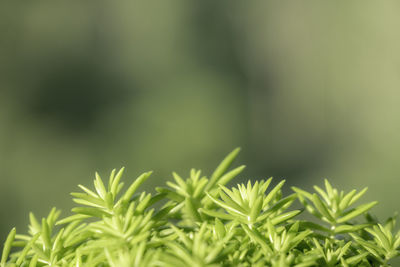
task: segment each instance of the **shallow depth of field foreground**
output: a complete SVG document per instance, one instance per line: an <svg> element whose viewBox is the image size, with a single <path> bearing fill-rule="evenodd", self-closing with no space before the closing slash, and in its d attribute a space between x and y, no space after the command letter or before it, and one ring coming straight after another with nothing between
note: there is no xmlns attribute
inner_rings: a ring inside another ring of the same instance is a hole
<svg viewBox="0 0 400 267"><path fill-rule="evenodd" d="M283 195L281 190L285 181L264 180L237 185L231 188L225 186L243 171L244 166L229 168L240 149L235 149L221 163L210 176L204 176L200 170L192 169L188 175L183 176L173 173L173 180L167 182L165 187L157 187L154 194L141 191L139 186L151 176L151 172L144 173L132 181L122 178L124 169L112 171L109 179L103 179L96 173L93 189L79 184L81 192L71 194L77 206L71 210L76 214L63 218L56 208L52 209L47 217L39 220L31 212L28 234L18 232L13 228L6 239L1 259L1 267L22 266L109 266L115 267L127 266L197 266L294 266L298 267L313 266L390 266L390 260L400 255L400 232L394 233L395 217L379 223L369 211L377 202L366 203L361 199L367 189L344 192L335 188L325 179L325 188L314 186L315 192L308 192L296 187L292 188L292 194ZM291 207L297 200L303 206L299 209Z"/></svg>

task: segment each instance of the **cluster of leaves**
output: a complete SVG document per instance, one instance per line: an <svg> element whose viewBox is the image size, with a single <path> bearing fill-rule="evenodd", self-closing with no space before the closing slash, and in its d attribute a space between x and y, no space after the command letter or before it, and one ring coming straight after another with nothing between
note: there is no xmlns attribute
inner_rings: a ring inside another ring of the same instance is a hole
<svg viewBox="0 0 400 267"><path fill-rule="evenodd" d="M167 187L156 188L157 194L136 193L139 186L150 177L150 172L142 174L123 193L122 169L118 172L112 171L107 187L97 173L94 182L95 191L79 184L83 192L71 194L80 206L72 209L75 214L59 220L60 211L53 208L48 216L39 221L30 213L29 233L25 235L16 234L15 227L10 233L5 243L1 260L1 267L16 266L169 266L173 267L238 266L294 266L298 267L315 266L390 266L388 261L400 255L400 231L394 234L395 219L391 218L383 225L367 213L377 202L354 206L355 202L365 193L366 188L358 193L354 190L348 193L340 192L325 181L325 190L316 186L313 194L294 187L291 195L284 197L281 190L284 180L271 188L271 179L238 185L230 189L224 186L241 172L244 166L227 171L239 151L237 148L227 156L210 177L202 176L200 171L191 170L189 178L183 180L178 174L173 173L174 182L167 182ZM301 210L288 209L297 199L305 207ZM298 219L302 210L315 219ZM361 215L365 216L364 223L356 223L355 219Z"/></svg>

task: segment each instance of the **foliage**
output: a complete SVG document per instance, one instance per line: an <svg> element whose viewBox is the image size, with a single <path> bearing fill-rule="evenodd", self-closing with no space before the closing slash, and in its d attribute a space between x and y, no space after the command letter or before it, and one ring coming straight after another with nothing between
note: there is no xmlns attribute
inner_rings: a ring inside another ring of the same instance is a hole
<svg viewBox="0 0 400 267"><path fill-rule="evenodd" d="M75 214L59 220L60 211L54 208L39 222L31 212L28 235L16 234L15 228L11 230L4 245L0 267L13 266L152 266L196 266L294 266L298 267L315 266L390 266L388 261L400 255L400 231L394 234L395 217L391 218L382 224L372 217L368 212L377 202L355 206L355 202L365 193L366 189L359 192L355 190L345 193L334 188L325 179L325 189L315 186L316 193L310 193L296 187L292 188L294 193L285 197L281 194L284 181L271 188L272 179L240 184L230 189L225 185L243 170L244 166L227 171L240 150L236 149L225 158L210 177L202 176L200 171L192 169L188 178L184 179L173 172L173 182L167 182L167 187L156 188L157 193L136 192L140 185L150 177L151 172L143 173L123 192L122 169L118 172L112 170L107 186L96 172L94 183L95 192L80 184L83 192L70 194L79 206L72 209ZM304 208L300 210L289 208L298 199ZM309 213L315 220L298 218L302 211ZM361 224L355 219L362 215L366 218Z"/></svg>

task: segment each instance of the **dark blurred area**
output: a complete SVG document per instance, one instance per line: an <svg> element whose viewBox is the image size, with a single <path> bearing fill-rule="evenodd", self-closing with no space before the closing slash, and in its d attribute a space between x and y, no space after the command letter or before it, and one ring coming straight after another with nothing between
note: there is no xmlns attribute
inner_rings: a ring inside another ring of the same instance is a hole
<svg viewBox="0 0 400 267"><path fill-rule="evenodd" d="M95 170L106 179L113 168L126 167L125 180L130 181L146 170L154 170L153 178L146 184L148 190L170 178L172 170L186 176L192 167L199 168L208 175L224 156L237 146L243 147L236 164L244 163L248 166L240 179L260 179L274 176L276 180L287 179L288 184L310 189L313 184L321 185L325 177L340 189L371 188L363 201L378 200L380 205L372 211L383 219L399 209L400 145L400 30L400 2L356 2L218 2L207 0L195 2L179 1L171 2L95 1L38 2L0 1L0 239L4 240L11 227L16 226L20 233L26 231L29 211L44 217L53 205L61 208L66 216L73 205L69 192L78 191L77 184L91 185Z"/></svg>

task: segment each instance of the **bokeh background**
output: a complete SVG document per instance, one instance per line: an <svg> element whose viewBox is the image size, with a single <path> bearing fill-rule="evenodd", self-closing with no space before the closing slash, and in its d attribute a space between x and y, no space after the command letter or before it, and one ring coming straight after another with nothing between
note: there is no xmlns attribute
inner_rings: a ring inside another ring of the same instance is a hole
<svg viewBox="0 0 400 267"><path fill-rule="evenodd" d="M144 171L154 170L153 178L146 184L147 189L163 184L173 170L185 176L191 167L201 168L208 175L222 158L236 146L243 147L236 164L245 163L247 168L240 178L260 179L273 176L278 180L285 178L289 184L309 188L314 184L322 185L325 176L340 189L371 188L363 201L379 200L380 205L372 210L382 219L399 209L400 163L400 1L211 1L106 1L0 1L0 240L4 238L13 225L21 232L27 231L28 212L33 211L38 217L45 216L52 206L58 206L67 216L73 205L68 192L78 191L77 184L91 185L95 170L106 177L113 168L126 167L125 179L133 179Z"/></svg>

